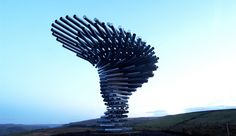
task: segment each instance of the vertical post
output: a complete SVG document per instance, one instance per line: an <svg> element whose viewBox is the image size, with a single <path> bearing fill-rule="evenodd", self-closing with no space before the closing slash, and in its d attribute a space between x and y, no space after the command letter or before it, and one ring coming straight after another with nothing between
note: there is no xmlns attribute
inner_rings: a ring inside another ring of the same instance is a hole
<svg viewBox="0 0 236 136"><path fill-rule="evenodd" d="M226 125L227 132L227 136L230 136L229 126L228 121Z"/></svg>

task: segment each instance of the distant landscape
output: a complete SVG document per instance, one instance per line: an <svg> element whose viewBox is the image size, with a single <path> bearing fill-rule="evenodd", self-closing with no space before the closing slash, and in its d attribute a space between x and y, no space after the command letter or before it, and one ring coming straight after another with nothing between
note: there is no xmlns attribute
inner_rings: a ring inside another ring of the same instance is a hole
<svg viewBox="0 0 236 136"><path fill-rule="evenodd" d="M15 124L0 124L0 136L6 136L17 133L28 132L33 130L46 129L47 129L59 126L59 125L48 124L47 126L47 124L43 125L31 125Z"/></svg>
<svg viewBox="0 0 236 136"><path fill-rule="evenodd" d="M169 115L161 117L147 117L133 118L129 118L127 124L128 126L133 127L133 132L130 134L126 134L129 135L142 136L142 135L177 136L236 136L236 109L228 109L226 110L216 110L195 112L175 115ZM96 131L98 127L97 119L93 119L91 120L71 123L60 126L61 127L50 128L49 129L50 125L37 126L38 125L29 126L31 125L0 125L0 136L8 136L6 135L13 136L63 136L86 135L112 135L110 134L99 133ZM118 134L112 134L115 135L120 135Z"/></svg>

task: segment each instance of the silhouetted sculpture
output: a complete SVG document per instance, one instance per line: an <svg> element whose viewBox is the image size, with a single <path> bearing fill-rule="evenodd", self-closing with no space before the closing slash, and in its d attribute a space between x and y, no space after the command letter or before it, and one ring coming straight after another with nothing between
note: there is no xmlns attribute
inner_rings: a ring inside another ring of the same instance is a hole
<svg viewBox="0 0 236 136"><path fill-rule="evenodd" d="M128 99L132 92L136 91L136 88L141 87L143 83L147 82L149 77L153 77L153 71L157 69L156 64L159 58L155 56L154 48L142 41L141 38L136 38L136 33L132 34L123 30L122 28L116 29L111 23L107 23L107 25L95 18L93 22L85 16L81 19L75 15L72 17L67 16L54 21L56 22L52 24L52 35L56 37L56 40L62 43L64 47L72 51L77 54L77 56L88 61L98 69L100 80L100 87L102 96L107 107L107 110L101 118L99 122L101 127L106 131L125 131L130 128L124 127L124 123L127 119L128 107Z"/></svg>

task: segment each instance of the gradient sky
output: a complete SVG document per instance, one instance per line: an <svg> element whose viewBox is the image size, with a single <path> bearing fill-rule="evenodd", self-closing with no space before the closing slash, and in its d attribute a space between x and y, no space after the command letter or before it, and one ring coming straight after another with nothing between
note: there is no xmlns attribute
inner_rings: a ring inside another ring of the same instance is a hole
<svg viewBox="0 0 236 136"><path fill-rule="evenodd" d="M52 22L62 16L70 15L71 16L75 14L81 17L85 15L91 19L95 17L105 22L111 22L115 26L122 26L126 30L134 32L149 44L155 47L156 55L160 57L158 65L159 69L155 72L155 76L152 78L134 93L129 100L130 110L129 117L148 116L153 116L159 114L173 114L185 112L189 109L236 106L236 19L236 1L232 0L111 0L102 0L98 1L86 0L82 1L78 0L67 0L63 1L51 0L30 1L26 0L19 1L7 0L0 0L0 123L24 123L28 124L43 123L64 123L100 117L106 109L100 95L98 74L95 68L89 63L79 58L73 53L61 47L61 44L55 40L50 31Z"/></svg>

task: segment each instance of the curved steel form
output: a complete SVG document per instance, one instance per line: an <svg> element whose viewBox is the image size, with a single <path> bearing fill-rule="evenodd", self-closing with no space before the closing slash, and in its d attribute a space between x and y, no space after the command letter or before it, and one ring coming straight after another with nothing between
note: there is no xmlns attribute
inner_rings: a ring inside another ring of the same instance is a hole
<svg viewBox="0 0 236 136"><path fill-rule="evenodd" d="M62 43L65 48L75 53L79 57L88 61L98 69L100 80L100 87L102 96L107 107L107 110L101 118L99 122L101 127L103 127L105 131L123 131L128 130L124 124L126 120L128 111L128 98L137 88L142 86L142 84L148 81L148 78L153 76L153 73L157 68L156 64L159 58L155 56L154 48L142 41L141 38L137 38L135 33L127 32L121 28L116 29L111 23L107 23L101 22L97 19L91 20L84 16L83 19L74 15L73 17L67 16L65 18L61 17L52 24L52 35L56 37L56 40Z"/></svg>

